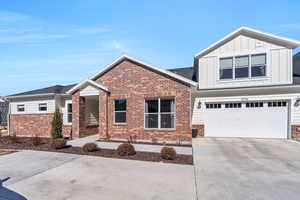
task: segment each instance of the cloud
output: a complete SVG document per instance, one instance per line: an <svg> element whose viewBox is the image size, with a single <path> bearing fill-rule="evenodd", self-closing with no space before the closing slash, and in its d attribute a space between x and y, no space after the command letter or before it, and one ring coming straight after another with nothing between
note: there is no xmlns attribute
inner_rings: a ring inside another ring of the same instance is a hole
<svg viewBox="0 0 300 200"><path fill-rule="evenodd" d="M300 23L294 23L292 24L284 24L280 26L281 28L294 29L300 29Z"/></svg>
<svg viewBox="0 0 300 200"><path fill-rule="evenodd" d="M110 32L111 30L107 28L101 27L91 27L87 28L78 28L74 29L74 33L75 32L86 34L94 34L99 33Z"/></svg>
<svg viewBox="0 0 300 200"><path fill-rule="evenodd" d="M53 39L60 39L69 37L69 35L63 34L41 34L35 33L37 34L32 33L34 34L27 34L15 35L11 35L1 36L0 39L0 43L9 43L26 42L38 42L45 41Z"/></svg>
<svg viewBox="0 0 300 200"><path fill-rule="evenodd" d="M8 11L0 11L0 22L12 22L23 21L31 19L31 17L20 13Z"/></svg>
<svg viewBox="0 0 300 200"><path fill-rule="evenodd" d="M129 53L130 51L125 45L118 41L114 40L110 42L105 45L107 47L113 50L116 50L121 52L122 53Z"/></svg>

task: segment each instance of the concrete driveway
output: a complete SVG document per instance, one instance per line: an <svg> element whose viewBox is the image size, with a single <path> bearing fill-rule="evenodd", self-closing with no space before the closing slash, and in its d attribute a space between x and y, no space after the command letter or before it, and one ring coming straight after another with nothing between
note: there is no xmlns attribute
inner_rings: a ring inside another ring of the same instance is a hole
<svg viewBox="0 0 300 200"><path fill-rule="evenodd" d="M208 138L200 138L193 141L194 158L196 175L196 184L199 200L241 200L283 200L281 199L298 200L300 197L300 143L292 140L275 140L253 139L230 139Z"/></svg>
<svg viewBox="0 0 300 200"><path fill-rule="evenodd" d="M74 200L91 199L114 200L118 199L129 200L138 200L142 199L151 200L166 200L171 199L175 200L190 199L195 199L195 187L194 170L193 166L159 163L136 161L86 156L76 156L70 154L30 151L24 151L0 157L0 178L11 177L8 181L3 183L2 191L0 185L0 192L5 191L13 195L21 195L23 198L15 198L21 200L48 200Z"/></svg>

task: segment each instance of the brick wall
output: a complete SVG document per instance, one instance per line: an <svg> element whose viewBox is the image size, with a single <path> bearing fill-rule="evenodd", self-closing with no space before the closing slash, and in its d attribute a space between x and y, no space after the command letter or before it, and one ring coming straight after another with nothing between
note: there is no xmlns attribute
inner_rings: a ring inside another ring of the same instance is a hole
<svg viewBox="0 0 300 200"><path fill-rule="evenodd" d="M295 129L300 128L300 125L292 125L291 128L291 132L292 138L295 138L300 139L300 132Z"/></svg>
<svg viewBox="0 0 300 200"><path fill-rule="evenodd" d="M105 135L106 127L108 135L112 138L117 138L128 139L131 135L136 137L138 139L145 139L149 140L153 138L161 140L191 140L190 113L190 92L191 88L187 85L167 76L151 70L137 63L127 60L123 60L110 70L95 80L97 82L109 88L110 92L107 98L107 115L108 121L104 122L104 114L106 110L103 103L101 103L106 101L105 92L100 92L99 98L99 115L100 125L99 129L101 138ZM154 98L157 97L176 97L176 130L144 130L144 98ZM114 111L113 102L116 99L127 99L127 124L118 125L114 124L113 111Z"/></svg>
<svg viewBox="0 0 300 200"><path fill-rule="evenodd" d="M10 115L10 134L15 134L18 136L28 136L30 137L36 135L43 137L49 137L51 134L51 124L53 117L53 113L48 113L46 114L20 114Z"/></svg>
<svg viewBox="0 0 300 200"><path fill-rule="evenodd" d="M204 125L192 125L193 130L194 129L197 129L198 131L198 135L197 136L199 137L204 136Z"/></svg>

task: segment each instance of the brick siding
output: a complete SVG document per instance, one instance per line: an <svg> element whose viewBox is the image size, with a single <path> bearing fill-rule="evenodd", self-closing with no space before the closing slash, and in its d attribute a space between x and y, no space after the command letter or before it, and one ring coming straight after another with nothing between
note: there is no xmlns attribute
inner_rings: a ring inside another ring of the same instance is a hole
<svg viewBox="0 0 300 200"><path fill-rule="evenodd" d="M291 134L292 138L299 139L300 139L300 132L295 129L300 128L300 125L292 125L291 128Z"/></svg>

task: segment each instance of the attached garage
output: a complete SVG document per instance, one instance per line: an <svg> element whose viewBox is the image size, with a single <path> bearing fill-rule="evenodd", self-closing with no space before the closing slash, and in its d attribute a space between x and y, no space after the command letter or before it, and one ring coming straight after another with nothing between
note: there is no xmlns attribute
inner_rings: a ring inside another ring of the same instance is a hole
<svg viewBox="0 0 300 200"><path fill-rule="evenodd" d="M205 136L210 137L235 137L258 138L288 138L288 111L289 103L286 101L256 101L254 102L205 102L202 115L205 129Z"/></svg>

